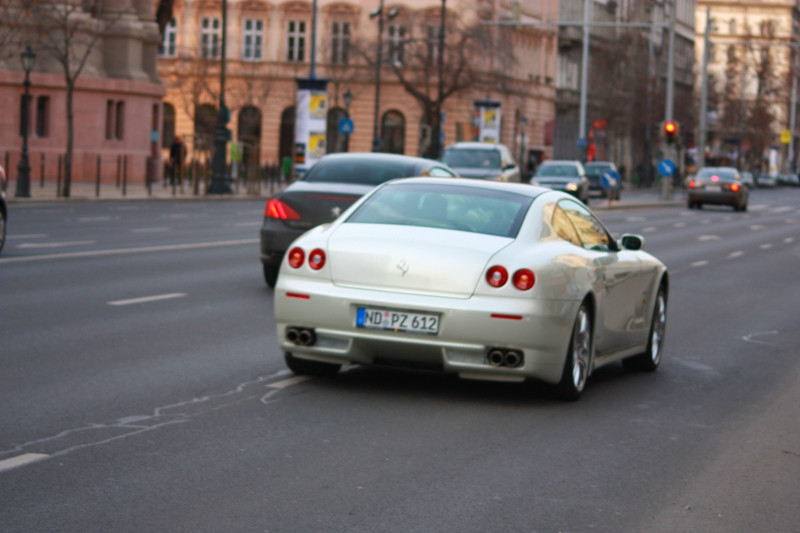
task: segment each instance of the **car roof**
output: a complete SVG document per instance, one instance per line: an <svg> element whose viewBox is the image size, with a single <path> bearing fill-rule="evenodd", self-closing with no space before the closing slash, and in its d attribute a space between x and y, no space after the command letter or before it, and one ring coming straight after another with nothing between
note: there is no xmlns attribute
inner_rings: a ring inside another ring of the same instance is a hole
<svg viewBox="0 0 800 533"><path fill-rule="evenodd" d="M576 160L558 160L552 159L550 160L546 160L541 163L541 165L554 164L559 164L563 165L564 164L571 165L582 166L581 162Z"/></svg>
<svg viewBox="0 0 800 533"><path fill-rule="evenodd" d="M536 186L525 183L508 182L504 182L489 180L475 180L467 178L414 177L400 178L386 182L383 186L395 184L419 182L434 185L443 185L457 187L467 187L491 190L503 190L527 196L534 198L543 193L553 192L554 193L559 193L549 188Z"/></svg>
<svg viewBox="0 0 800 533"><path fill-rule="evenodd" d="M325 155L318 161L332 159L338 159L379 160L404 162L408 163L415 162L422 165L437 165L447 167L447 165L439 161L426 158L401 154L378 152L343 152L339 153L333 153Z"/></svg>
<svg viewBox="0 0 800 533"><path fill-rule="evenodd" d="M506 146L499 143L495 143L472 141L463 141L454 143L446 147L446 149L499 149Z"/></svg>

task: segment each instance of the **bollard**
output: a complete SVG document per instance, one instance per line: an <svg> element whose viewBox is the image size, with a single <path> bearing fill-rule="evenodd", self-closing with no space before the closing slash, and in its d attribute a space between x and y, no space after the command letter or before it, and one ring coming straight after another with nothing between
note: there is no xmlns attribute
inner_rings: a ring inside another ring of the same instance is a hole
<svg viewBox="0 0 800 533"><path fill-rule="evenodd" d="M101 157L98 153L96 163L96 174L95 193L95 197L99 199L100 193L101 167Z"/></svg>

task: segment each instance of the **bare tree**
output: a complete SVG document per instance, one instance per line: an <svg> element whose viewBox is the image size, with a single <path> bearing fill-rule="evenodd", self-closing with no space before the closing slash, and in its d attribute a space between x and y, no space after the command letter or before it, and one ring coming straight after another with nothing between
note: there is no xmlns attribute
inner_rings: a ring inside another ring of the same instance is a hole
<svg viewBox="0 0 800 533"><path fill-rule="evenodd" d="M28 3L31 17L31 23L38 39L38 46L58 62L62 68L66 85L67 143L65 159L65 170L62 194L66 197L70 196L74 142L74 119L73 100L76 83L88 62L96 45L115 22L114 18L105 13L101 2L66 2L62 0L33 0Z"/></svg>
<svg viewBox="0 0 800 533"><path fill-rule="evenodd" d="M11 60L16 55L19 48L22 48L23 44L19 41L21 25L26 16L28 9L23 2L9 0L0 0L0 61Z"/></svg>

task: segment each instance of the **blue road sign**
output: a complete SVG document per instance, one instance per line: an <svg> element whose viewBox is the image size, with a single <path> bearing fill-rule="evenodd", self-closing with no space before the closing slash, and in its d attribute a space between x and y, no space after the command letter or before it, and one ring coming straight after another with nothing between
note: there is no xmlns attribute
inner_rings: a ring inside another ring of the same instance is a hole
<svg viewBox="0 0 800 533"><path fill-rule="evenodd" d="M352 119L348 118L342 118L339 122L339 132L345 134L352 134L354 126Z"/></svg>
<svg viewBox="0 0 800 533"><path fill-rule="evenodd" d="M604 188L608 189L615 188L619 181L619 177L617 172L609 169L603 172L601 176L601 184Z"/></svg>
<svg viewBox="0 0 800 533"><path fill-rule="evenodd" d="M660 162L658 166L659 173L663 176L672 176L676 168L675 164L671 160L665 159Z"/></svg>

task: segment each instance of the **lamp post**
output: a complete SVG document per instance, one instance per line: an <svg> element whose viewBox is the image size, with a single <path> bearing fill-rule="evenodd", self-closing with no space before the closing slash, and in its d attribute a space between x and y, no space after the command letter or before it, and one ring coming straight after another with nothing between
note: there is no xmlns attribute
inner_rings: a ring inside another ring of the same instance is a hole
<svg viewBox="0 0 800 533"><path fill-rule="evenodd" d="M22 105L22 109L21 126L23 141L20 161L18 165L18 178L16 184L15 197L30 197L30 166L28 158L29 103L30 77L30 73L33 68L36 56L30 46L26 46L26 48L21 55L21 61L23 69L25 73L24 86L24 93Z"/></svg>
<svg viewBox="0 0 800 533"><path fill-rule="evenodd" d="M227 178L226 171L226 152L228 137L227 125L229 118L229 111L225 104L225 86L226 52L227 0L222 1L222 16L221 47L219 107L214 135L214 152L212 164L212 179L207 192L211 194L229 194L233 192L231 185Z"/></svg>
<svg viewBox="0 0 800 533"><path fill-rule="evenodd" d="M439 53L438 54L438 74L437 103L434 109L435 112L434 121L435 126L432 132L432 140L433 151L432 158L439 158L441 153L441 145L442 131L441 127L444 74L444 54L446 10L446 0L442 0L440 11L440 26L438 40Z"/></svg>
<svg viewBox="0 0 800 533"><path fill-rule="evenodd" d="M379 7L373 10L370 14L370 18L378 18L378 38L375 77L375 95L374 110L373 135L372 152L380 152L382 148L382 143L379 134L379 112L380 94L382 55L382 43L384 16L383 13L384 1L380 0ZM388 18L391 19L398 15L398 10L392 9L388 14Z"/></svg>
<svg viewBox="0 0 800 533"><path fill-rule="evenodd" d="M350 108L353 98L352 93L348 87L343 95L343 98L346 110L346 118L350 120ZM345 134L345 151L349 151L349 138L350 134L349 132Z"/></svg>
<svg viewBox="0 0 800 533"><path fill-rule="evenodd" d="M525 144L525 130L527 126L527 118L521 115L520 120L520 136L519 159L518 164L520 171L520 180L523 182L526 177L525 173L527 169L527 165L524 164Z"/></svg>

